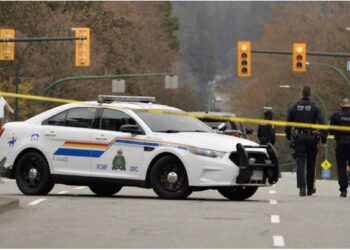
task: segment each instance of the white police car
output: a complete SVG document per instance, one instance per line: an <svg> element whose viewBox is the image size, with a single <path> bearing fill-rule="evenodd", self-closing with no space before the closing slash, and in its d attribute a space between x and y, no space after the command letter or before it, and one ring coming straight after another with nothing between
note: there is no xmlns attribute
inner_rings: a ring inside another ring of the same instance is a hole
<svg viewBox="0 0 350 250"><path fill-rule="evenodd" d="M153 104L154 97L131 97L99 96L98 102L86 102L63 105L42 113L23 122L9 122L0 130L0 172L2 176L15 179L20 190L26 195L44 195L50 192L55 183L74 185L87 185L97 195L110 196L116 193L124 186L136 186L153 189L161 198L176 199L186 198L193 191L216 189L224 196L233 200L243 200L252 196L260 186L266 186L277 182L279 175L278 160L274 149L271 145L260 146L251 141L215 133L205 124L181 110L168 106Z"/></svg>

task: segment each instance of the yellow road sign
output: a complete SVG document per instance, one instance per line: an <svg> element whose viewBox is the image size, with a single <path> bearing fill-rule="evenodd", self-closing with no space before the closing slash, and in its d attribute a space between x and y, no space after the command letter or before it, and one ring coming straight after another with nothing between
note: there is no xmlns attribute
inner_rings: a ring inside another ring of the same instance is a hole
<svg viewBox="0 0 350 250"><path fill-rule="evenodd" d="M328 160L325 160L321 163L321 167L326 170L332 167L332 165Z"/></svg>

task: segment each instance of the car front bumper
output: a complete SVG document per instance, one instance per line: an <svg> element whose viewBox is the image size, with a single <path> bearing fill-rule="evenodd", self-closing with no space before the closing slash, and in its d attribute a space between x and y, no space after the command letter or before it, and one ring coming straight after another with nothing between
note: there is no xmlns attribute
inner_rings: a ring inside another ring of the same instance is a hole
<svg viewBox="0 0 350 250"><path fill-rule="evenodd" d="M211 158L200 156L195 156L191 155L186 162L189 184L191 187L214 188L229 186L268 186L274 184L278 181L280 175L279 170L279 166L276 152L272 145L263 146L244 146L241 144L237 144L237 149L224 159Z"/></svg>
<svg viewBox="0 0 350 250"><path fill-rule="evenodd" d="M280 176L279 163L278 159L277 154L272 144L256 146L245 146L241 144L237 144L237 151L234 160L231 153L230 158L234 161L239 168L239 174L236 180L237 184L262 184L267 182L271 185L277 183ZM267 155L268 157L265 159L261 159L261 155L257 157L256 153L254 153L254 150L258 150L260 149L266 149ZM257 173L259 173L261 178L257 178ZM245 150L249 148L249 151Z"/></svg>

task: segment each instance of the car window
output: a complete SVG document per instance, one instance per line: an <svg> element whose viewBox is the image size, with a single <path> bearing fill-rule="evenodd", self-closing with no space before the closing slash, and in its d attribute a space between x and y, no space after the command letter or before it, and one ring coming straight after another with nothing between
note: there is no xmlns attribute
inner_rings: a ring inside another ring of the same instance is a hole
<svg viewBox="0 0 350 250"><path fill-rule="evenodd" d="M93 108L88 107L84 108L75 108L68 110L68 115L67 113L66 119L65 126L74 127L86 128L90 128L94 119L95 115L96 108Z"/></svg>
<svg viewBox="0 0 350 250"><path fill-rule="evenodd" d="M104 109L102 115L100 125L100 129L107 130L116 131L120 131L120 127L127 124L130 125L137 125L136 121L128 115L121 111L109 109Z"/></svg>
<svg viewBox="0 0 350 250"><path fill-rule="evenodd" d="M64 126L65 124L65 119L67 112L65 111L63 112L62 112L52 117L47 119L47 121L43 124L47 125L49 125Z"/></svg>

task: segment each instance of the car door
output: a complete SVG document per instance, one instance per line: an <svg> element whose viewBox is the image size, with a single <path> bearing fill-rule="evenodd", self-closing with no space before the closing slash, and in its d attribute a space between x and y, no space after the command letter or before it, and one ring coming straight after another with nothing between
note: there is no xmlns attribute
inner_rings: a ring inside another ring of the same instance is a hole
<svg viewBox="0 0 350 250"><path fill-rule="evenodd" d="M91 166L92 152L94 148L94 144L92 140L93 137L91 128L95 117L96 108L83 107L81 108L73 108L58 114L44 121L42 128L44 140L44 144L50 158L54 174L68 175L91 176Z"/></svg>
<svg viewBox="0 0 350 250"><path fill-rule="evenodd" d="M100 123L97 129L94 130L94 143L100 147L99 151L96 152L93 159L91 171L93 176L100 177L132 179L140 179L144 153L145 139L146 139L145 135L133 135L130 133L120 132L120 126L127 124L137 125L136 121L127 114L119 110L109 109L101 109L100 114Z"/></svg>

